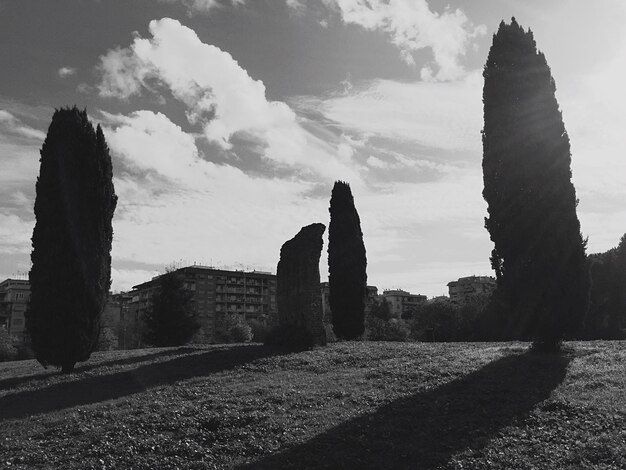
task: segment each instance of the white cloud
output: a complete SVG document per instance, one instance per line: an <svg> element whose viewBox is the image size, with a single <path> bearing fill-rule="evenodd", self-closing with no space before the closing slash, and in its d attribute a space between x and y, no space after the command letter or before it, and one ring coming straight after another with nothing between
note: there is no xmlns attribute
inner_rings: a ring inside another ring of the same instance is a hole
<svg viewBox="0 0 626 470"><path fill-rule="evenodd" d="M5 254L26 254L31 252L31 238L34 225L34 221L26 221L13 214L0 213L0 253Z"/></svg>
<svg viewBox="0 0 626 470"><path fill-rule="evenodd" d="M76 74L77 70L76 68L70 67L61 67L57 72L60 78L66 78L72 75Z"/></svg>
<svg viewBox="0 0 626 470"><path fill-rule="evenodd" d="M370 31L381 31L387 34L392 42L400 51L402 58L411 65L415 65L414 53L427 48L432 51L435 69L430 64L421 69L421 75L424 80L454 80L463 76L465 71L459 59L466 53L473 39L486 33L485 25L474 26L460 9L452 10L448 9L441 14L431 11L426 0L322 0L325 4L337 10L345 23L358 25Z"/></svg>
<svg viewBox="0 0 626 470"><path fill-rule="evenodd" d="M264 143L264 157L280 165L294 166L311 170L330 179L335 178L359 179L359 173L348 166L349 159L338 160L334 157L340 152L347 156L346 150L322 140L304 130L294 112L287 104L277 101L267 101L264 83L254 79L226 52L214 46L202 43L194 31L169 18L150 22L151 39L136 38L128 49L114 49L101 58L100 69L103 75L99 88L101 96L113 96L123 99L139 94L153 82L167 87L176 98L186 105L188 122L202 125L204 136L228 151L232 146L231 140L234 135L249 136Z"/></svg>
<svg viewBox="0 0 626 470"><path fill-rule="evenodd" d="M162 3L181 3L188 9L189 13L197 12L204 13L210 13L213 9L222 7L225 5L229 4L233 6L237 6L245 4L247 0L225 0L221 1L215 0L158 0Z"/></svg>
<svg viewBox="0 0 626 470"><path fill-rule="evenodd" d="M15 137L25 138L31 140L39 140L44 141L46 134L25 124L8 111L0 109L0 135L11 135Z"/></svg>
<svg viewBox="0 0 626 470"><path fill-rule="evenodd" d="M389 80L377 80L363 86L347 90L341 95L323 99L312 97L303 97L293 102L305 109L313 108L343 128L367 136L376 136L388 139L417 143L424 146L447 150L464 150L478 153L482 152L480 132L482 128L482 78L477 71L460 80L442 83L422 82L400 82Z"/></svg>

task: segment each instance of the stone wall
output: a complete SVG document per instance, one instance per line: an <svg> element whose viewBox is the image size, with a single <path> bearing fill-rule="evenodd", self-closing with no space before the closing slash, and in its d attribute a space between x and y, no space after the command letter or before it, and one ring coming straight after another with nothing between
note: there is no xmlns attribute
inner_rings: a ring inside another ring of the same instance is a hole
<svg viewBox="0 0 626 470"><path fill-rule="evenodd" d="M280 258L277 269L277 291L278 325L293 325L307 329L312 334L315 345L326 345L326 337L322 318L323 314L320 284L319 262L323 244L324 224L316 223L302 228L294 238L284 243L281 249Z"/></svg>

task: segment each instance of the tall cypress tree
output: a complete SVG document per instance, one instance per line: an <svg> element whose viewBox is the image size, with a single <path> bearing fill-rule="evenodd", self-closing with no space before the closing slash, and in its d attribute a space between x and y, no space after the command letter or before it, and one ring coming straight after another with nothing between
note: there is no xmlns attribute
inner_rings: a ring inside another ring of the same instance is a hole
<svg viewBox="0 0 626 470"><path fill-rule="evenodd" d="M366 271L366 254L359 218L349 184L338 180L333 187L330 203L329 245L328 250L329 276L329 302L332 313L333 330L338 339L354 340L364 333L364 314L367 278Z"/></svg>
<svg viewBox="0 0 626 470"><path fill-rule="evenodd" d="M63 372L71 372L76 362L87 360L97 344L100 327L100 317L104 308L111 282L112 218L117 202L112 179L112 166L108 148L100 125L95 131L85 112L74 107L56 110L40 153L40 174L36 184L36 197L34 209L36 220L32 240L33 250L31 256L32 266L29 276L31 288L31 299L26 318L26 325L37 360L44 366L51 365L61 367Z"/></svg>
<svg viewBox="0 0 626 470"><path fill-rule="evenodd" d="M498 280L497 296L508 309L507 329L508 336L533 339L537 348L558 349L563 338L576 332L588 306L589 276L585 256L585 242L580 233L580 226L576 213L577 200L571 178L571 157L569 140L555 96L555 84L544 55L538 51L531 30L525 31L513 18L510 24L501 23L492 45L483 74L485 80L483 93L484 113L483 147L484 197L488 204L486 227L495 246L490 259Z"/></svg>

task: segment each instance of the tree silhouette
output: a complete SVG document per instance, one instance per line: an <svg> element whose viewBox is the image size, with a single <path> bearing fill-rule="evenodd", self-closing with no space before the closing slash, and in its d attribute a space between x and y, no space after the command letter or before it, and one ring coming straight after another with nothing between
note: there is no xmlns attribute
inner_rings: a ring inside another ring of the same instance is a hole
<svg viewBox="0 0 626 470"><path fill-rule="evenodd" d="M168 271L157 279L157 285L148 308L144 315L145 328L143 338L146 343L157 347L176 346L186 344L200 327L192 305L193 293L185 288L182 278L174 271Z"/></svg>
<svg viewBox="0 0 626 470"><path fill-rule="evenodd" d="M41 153L40 174L36 184L36 197L34 209L36 220L32 238L31 270L29 276L32 294L26 320L26 327L31 339L36 358L44 367L48 365L60 366L63 372L71 372L76 362L87 360L97 344L100 327L100 318L110 288L112 229L112 219L117 201L112 180L112 166L108 148L100 125L95 131L87 116L86 110L81 111L74 107L55 110Z"/></svg>
<svg viewBox="0 0 626 470"><path fill-rule="evenodd" d="M329 302L332 313L333 330L338 339L354 340L364 333L364 313L367 277L366 272L366 254L359 218L349 184L338 180L333 187L330 203L329 245L328 250L329 276L329 285L330 291Z"/></svg>
<svg viewBox="0 0 626 470"><path fill-rule="evenodd" d="M501 23L492 45L483 74L485 80L483 93L484 113L483 147L484 197L488 204L486 227L495 246L490 259L498 281L497 299L507 307L508 313L506 328L508 336L533 339L536 348L558 349L563 338L576 332L588 306L589 276L585 256L585 247L576 213L577 200L571 178L571 157L569 140L555 96L555 84L544 55L538 51L531 30L525 31L513 18L510 24Z"/></svg>

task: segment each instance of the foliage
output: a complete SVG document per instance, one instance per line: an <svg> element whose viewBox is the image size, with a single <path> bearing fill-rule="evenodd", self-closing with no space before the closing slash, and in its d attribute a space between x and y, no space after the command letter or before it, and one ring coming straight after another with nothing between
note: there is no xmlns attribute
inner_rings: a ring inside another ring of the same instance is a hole
<svg viewBox="0 0 626 470"><path fill-rule="evenodd" d="M496 274L501 298L510 313L506 328L513 337L532 339L550 349L557 349L565 336L576 333L588 305L589 278L585 255L585 247L576 213L577 202L570 169L571 158L569 140L555 96L555 85L544 55L538 51L531 31L526 32L513 18L509 25L502 22L494 38L483 74L485 80L483 93L484 113L483 147L484 197L488 204L486 226L495 245L490 259Z"/></svg>
<svg viewBox="0 0 626 470"><path fill-rule="evenodd" d="M307 329L303 327L290 324L284 324L272 327L266 337L265 345L283 348L289 350L297 351L313 349L315 343L311 332Z"/></svg>
<svg viewBox="0 0 626 470"><path fill-rule="evenodd" d="M411 337L421 341L455 341L460 339L458 334L459 326L459 307L445 298L437 298L430 301L424 302L417 306L415 308L411 325Z"/></svg>
<svg viewBox="0 0 626 470"><path fill-rule="evenodd" d="M185 288L183 281L176 271L168 271L157 279L157 283L149 307L145 313L143 318L145 325L143 340L148 344L155 346L177 346L185 344L189 341L200 327L192 303L193 293Z"/></svg>
<svg viewBox="0 0 626 470"><path fill-rule="evenodd" d="M393 318L386 321L375 317L368 320L367 339L371 341L380 341L403 342L408 341L410 334L410 330L405 320Z"/></svg>
<svg viewBox="0 0 626 470"><path fill-rule="evenodd" d="M118 336L114 329L107 327L101 329L97 347L97 351L109 351L118 349Z"/></svg>
<svg viewBox="0 0 626 470"><path fill-rule="evenodd" d="M0 362L6 361L10 361L16 359L18 355L18 351L15 345L15 338L9 335L7 329L0 325Z"/></svg>
<svg viewBox="0 0 626 470"><path fill-rule="evenodd" d="M626 335L626 235L624 235L618 246L603 253L588 255L592 282L590 307L582 334L583 339L624 339Z"/></svg>
<svg viewBox="0 0 626 470"><path fill-rule="evenodd" d="M267 322L267 318L264 314L259 317L260 318L248 320L252 333L252 337L251 341L255 342L264 343L266 339L269 329Z"/></svg>
<svg viewBox="0 0 626 470"><path fill-rule="evenodd" d="M237 314L229 314L225 316L223 327L223 332L221 336L222 342L227 343L239 343L250 342L253 337L252 328L246 321Z"/></svg>
<svg viewBox="0 0 626 470"><path fill-rule="evenodd" d="M330 203L329 245L328 249L329 281L330 292L329 299L334 333L340 339L353 340L361 336L364 331L364 314L367 278L366 271L366 253L359 218L349 184L338 180L333 187Z"/></svg>
<svg viewBox="0 0 626 470"><path fill-rule="evenodd" d="M40 173L36 185L36 196L34 209L36 220L32 238L32 267L30 272L31 298L26 318L26 327L32 339L32 346L37 359L44 367L48 365L60 366L64 372L71 372L76 362L87 360L97 344L101 318L110 285L111 246L113 233L111 223L117 201L112 180L112 168L109 150L100 125L95 131L86 114L75 107L56 110L41 150Z"/></svg>

